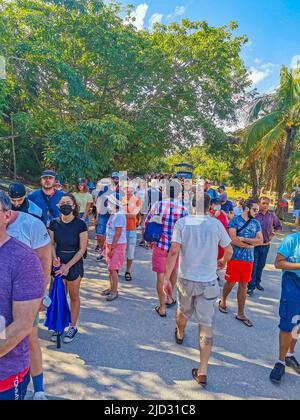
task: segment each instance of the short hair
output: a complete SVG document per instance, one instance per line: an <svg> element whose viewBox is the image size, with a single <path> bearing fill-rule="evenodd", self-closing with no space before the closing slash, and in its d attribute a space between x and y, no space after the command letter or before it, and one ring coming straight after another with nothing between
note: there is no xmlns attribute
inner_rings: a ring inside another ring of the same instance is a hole
<svg viewBox="0 0 300 420"><path fill-rule="evenodd" d="M264 196L259 199L259 203L261 203L263 201L268 201L269 205L271 203L271 199L269 197L265 196Z"/></svg>
<svg viewBox="0 0 300 420"><path fill-rule="evenodd" d="M209 194L200 192L202 193L198 193L198 197L197 198L197 193L193 198L192 204L195 209L200 210L201 205L202 203L204 204L202 208L204 207L204 212L207 212L209 209L211 205L211 198ZM199 194L201 197L201 199L199 199Z"/></svg>
<svg viewBox="0 0 300 420"><path fill-rule="evenodd" d="M10 198L4 191L0 190L0 202L1 210L6 211L10 211L12 208L12 206Z"/></svg>

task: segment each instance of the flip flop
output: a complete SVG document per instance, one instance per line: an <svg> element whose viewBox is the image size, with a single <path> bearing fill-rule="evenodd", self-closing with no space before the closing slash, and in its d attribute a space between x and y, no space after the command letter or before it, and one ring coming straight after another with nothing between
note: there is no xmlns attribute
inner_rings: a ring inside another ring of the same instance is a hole
<svg viewBox="0 0 300 420"><path fill-rule="evenodd" d="M167 314L162 315L160 312L160 308L158 305L155 309L155 310L160 317L162 318L166 318L167 316Z"/></svg>
<svg viewBox="0 0 300 420"><path fill-rule="evenodd" d="M177 301L173 299L172 303L166 303L166 306L169 308L175 306L177 303Z"/></svg>
<svg viewBox="0 0 300 420"><path fill-rule="evenodd" d="M132 277L130 273L128 272L126 273L125 274L125 279L127 282L131 282L132 281Z"/></svg>
<svg viewBox="0 0 300 420"><path fill-rule="evenodd" d="M177 344L179 345L183 345L184 341L184 337L183 339L179 339L177 333L178 335L178 330L176 327L175 332L175 339Z"/></svg>
<svg viewBox="0 0 300 420"><path fill-rule="evenodd" d="M248 319L240 319L237 315L236 320L243 323L246 327L251 328L254 326L252 322Z"/></svg>
<svg viewBox="0 0 300 420"><path fill-rule="evenodd" d="M199 375L198 370L199 369L193 369L192 371L192 375L194 379L202 388L206 388L207 384L207 376L203 375Z"/></svg>
<svg viewBox="0 0 300 420"><path fill-rule="evenodd" d="M222 306L221 308L221 299L219 302L219 311L223 314L228 314L228 312L227 307L223 308Z"/></svg>

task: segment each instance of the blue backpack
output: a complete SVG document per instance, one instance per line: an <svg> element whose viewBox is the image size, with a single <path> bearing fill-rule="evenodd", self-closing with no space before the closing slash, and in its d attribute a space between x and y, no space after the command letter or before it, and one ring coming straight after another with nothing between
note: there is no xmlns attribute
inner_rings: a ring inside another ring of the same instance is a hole
<svg viewBox="0 0 300 420"><path fill-rule="evenodd" d="M153 215L147 226L145 230L144 236L144 240L149 243L157 243L161 240L163 232L163 216L161 215L162 211L162 205L161 203L160 210L160 214L156 215L157 214Z"/></svg>

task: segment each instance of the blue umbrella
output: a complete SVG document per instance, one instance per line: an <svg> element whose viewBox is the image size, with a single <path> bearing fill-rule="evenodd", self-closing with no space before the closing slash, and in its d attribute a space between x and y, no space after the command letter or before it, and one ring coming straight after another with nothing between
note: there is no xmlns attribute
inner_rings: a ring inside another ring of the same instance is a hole
<svg viewBox="0 0 300 420"><path fill-rule="evenodd" d="M57 349L61 348L61 336L64 332L65 328L69 326L71 322L71 315L69 305L67 299L65 287L62 276L56 275L54 279L54 283L50 294L50 298L52 301L51 306L48 308L46 316L45 325L50 331L54 331L57 335Z"/></svg>

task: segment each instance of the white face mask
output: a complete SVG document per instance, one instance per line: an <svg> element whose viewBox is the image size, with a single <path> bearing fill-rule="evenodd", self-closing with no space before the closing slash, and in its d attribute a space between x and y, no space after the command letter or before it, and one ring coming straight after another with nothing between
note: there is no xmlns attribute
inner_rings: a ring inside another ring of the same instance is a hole
<svg viewBox="0 0 300 420"><path fill-rule="evenodd" d="M217 211L221 211L221 205L216 205L215 207L214 205L214 210Z"/></svg>

